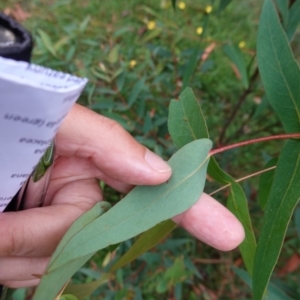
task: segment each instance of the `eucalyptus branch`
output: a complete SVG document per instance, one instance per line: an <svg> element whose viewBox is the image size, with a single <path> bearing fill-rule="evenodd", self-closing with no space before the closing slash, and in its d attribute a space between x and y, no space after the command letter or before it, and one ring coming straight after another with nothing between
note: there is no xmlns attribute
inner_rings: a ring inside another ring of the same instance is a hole
<svg viewBox="0 0 300 300"><path fill-rule="evenodd" d="M237 183L248 179L264 173L274 169L276 168L276 166L272 166L272 167L267 168L257 172L253 173L241 178L235 180L236 183L237 181ZM226 188L230 187L231 184L226 184L228 185L225 185L209 194L211 196L217 193L222 190L226 189Z"/></svg>
<svg viewBox="0 0 300 300"><path fill-rule="evenodd" d="M270 136L258 138L253 139L240 142L230 145L214 149L209 152L210 156L212 156L218 153L219 153L236 148L248 145L266 141L282 139L291 139L300 138L300 133L295 133L291 134L283 134Z"/></svg>

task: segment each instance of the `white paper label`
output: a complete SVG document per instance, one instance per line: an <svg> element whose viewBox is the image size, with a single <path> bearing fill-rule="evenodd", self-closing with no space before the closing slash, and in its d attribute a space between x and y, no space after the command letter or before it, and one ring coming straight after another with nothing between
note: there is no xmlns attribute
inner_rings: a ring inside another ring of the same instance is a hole
<svg viewBox="0 0 300 300"><path fill-rule="evenodd" d="M18 62L0 57L0 212L2 212L30 175L47 148L54 137L60 125L67 114L80 95L88 80L39 66L22 62Z"/></svg>

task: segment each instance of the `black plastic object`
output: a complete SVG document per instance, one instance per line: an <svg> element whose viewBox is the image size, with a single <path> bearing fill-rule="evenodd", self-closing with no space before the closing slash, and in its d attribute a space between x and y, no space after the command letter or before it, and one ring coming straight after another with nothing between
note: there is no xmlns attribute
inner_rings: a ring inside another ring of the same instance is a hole
<svg viewBox="0 0 300 300"><path fill-rule="evenodd" d="M18 61L22 61L29 62L30 60L33 47L33 42L31 34L26 30L17 22L13 19L4 14L5 13L0 12L0 56L7 58L13 59Z"/></svg>

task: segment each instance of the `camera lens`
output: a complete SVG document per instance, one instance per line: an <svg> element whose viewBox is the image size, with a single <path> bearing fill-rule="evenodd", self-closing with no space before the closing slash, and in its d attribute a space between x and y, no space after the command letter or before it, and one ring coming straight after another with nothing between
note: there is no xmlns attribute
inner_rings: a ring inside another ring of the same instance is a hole
<svg viewBox="0 0 300 300"><path fill-rule="evenodd" d="M29 62L30 60L33 44L32 38L29 32L23 28L20 24L13 19L6 15L0 11L0 56L2 57L11 59L19 61L24 61Z"/></svg>
<svg viewBox="0 0 300 300"><path fill-rule="evenodd" d="M6 28L0 25L0 47L8 47L13 45L17 40L17 39L14 33Z"/></svg>

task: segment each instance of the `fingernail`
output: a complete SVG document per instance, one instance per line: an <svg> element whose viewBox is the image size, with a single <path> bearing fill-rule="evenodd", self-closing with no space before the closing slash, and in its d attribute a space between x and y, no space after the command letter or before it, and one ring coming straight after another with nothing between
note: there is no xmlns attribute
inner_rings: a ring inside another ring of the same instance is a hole
<svg viewBox="0 0 300 300"><path fill-rule="evenodd" d="M171 170L170 166L162 159L159 156L147 149L146 151L145 158L146 161L149 165L151 167L155 170L159 172L170 172Z"/></svg>

